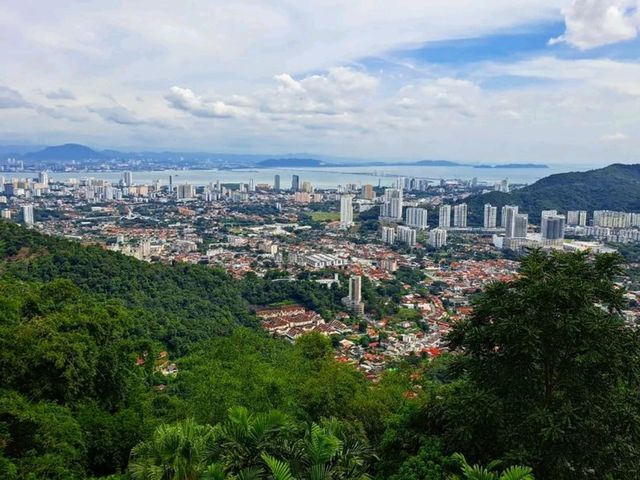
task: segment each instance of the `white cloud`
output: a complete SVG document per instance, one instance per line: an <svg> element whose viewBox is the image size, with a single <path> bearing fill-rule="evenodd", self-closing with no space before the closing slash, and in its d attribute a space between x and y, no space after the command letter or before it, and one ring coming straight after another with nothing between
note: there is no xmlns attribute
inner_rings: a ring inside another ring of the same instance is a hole
<svg viewBox="0 0 640 480"><path fill-rule="evenodd" d="M617 142L625 140L628 138L626 134L620 132L617 132L608 134L602 136L601 139L606 142Z"/></svg>
<svg viewBox="0 0 640 480"><path fill-rule="evenodd" d="M563 42L582 50L587 50L593 48L636 38L640 27L640 0L573 0L570 6L562 10L565 16L566 32L559 37L550 40L550 44Z"/></svg>
<svg viewBox="0 0 640 480"><path fill-rule="evenodd" d="M190 113L195 116L209 118L228 118L242 116L245 112L244 107L227 104L219 100L212 100L196 95L191 89L174 86L165 97L168 103L172 108Z"/></svg>

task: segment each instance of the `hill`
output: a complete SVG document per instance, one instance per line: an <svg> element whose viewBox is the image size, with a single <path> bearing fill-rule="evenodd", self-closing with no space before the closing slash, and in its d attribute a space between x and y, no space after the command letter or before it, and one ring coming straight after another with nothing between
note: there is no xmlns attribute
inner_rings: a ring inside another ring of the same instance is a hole
<svg viewBox="0 0 640 480"><path fill-rule="evenodd" d="M541 210L555 209L561 212L569 210L585 210L590 211L604 209L627 211L640 211L640 164L627 165L621 164L613 164L604 168L582 172L574 172L550 175L528 186L510 193L492 192L472 197L468 200L471 222L477 225L482 223L483 204L488 203L500 207L510 204L519 205L521 211L529 214L530 221L538 223Z"/></svg>
<svg viewBox="0 0 640 480"><path fill-rule="evenodd" d="M58 160L56 161L77 160L101 159L105 156L86 146L78 144L66 144L62 145L48 147L38 151L25 154L24 158L30 160L45 161Z"/></svg>
<svg viewBox="0 0 640 480"><path fill-rule="evenodd" d="M254 319L241 295L241 287L224 272L206 267L181 263L174 265L150 264L113 252L107 251L98 246L85 246L75 242L43 235L6 222L0 222L0 273L4 277L27 281L48 282L58 279L69 280L84 293L96 295L102 299L117 301L127 308L134 310L140 326L154 339L163 343L169 350L183 355L195 342L230 333L237 325L253 326Z"/></svg>

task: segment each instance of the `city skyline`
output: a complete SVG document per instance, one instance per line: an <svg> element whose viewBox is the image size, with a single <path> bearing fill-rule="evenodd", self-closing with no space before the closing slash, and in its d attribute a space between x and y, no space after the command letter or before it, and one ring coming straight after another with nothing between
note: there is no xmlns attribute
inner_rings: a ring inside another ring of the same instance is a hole
<svg viewBox="0 0 640 480"><path fill-rule="evenodd" d="M141 2L118 8L105 2L71 2L41 9L41 2L8 2L0 8L6 46L0 54L5 68L0 76L1 143L47 145L78 141L100 148L146 148L159 145L171 150L205 150L225 152L300 152L372 159L415 159L430 158L501 162L555 161L571 165L603 165L608 161L631 162L640 142L635 136L640 73L637 0L598 0L505 2L496 0L453 9L445 2L404 2L399 6L363 4L331 5L320 0L299 5L283 2L190 3L183 6Z"/></svg>

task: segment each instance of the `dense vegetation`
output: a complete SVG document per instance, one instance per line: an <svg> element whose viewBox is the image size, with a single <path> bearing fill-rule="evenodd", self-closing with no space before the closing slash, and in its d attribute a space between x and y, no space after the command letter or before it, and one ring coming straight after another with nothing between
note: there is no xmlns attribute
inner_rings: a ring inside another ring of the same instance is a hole
<svg viewBox="0 0 640 480"><path fill-rule="evenodd" d="M77 479L110 475L112 479L389 479L393 480L498 479L632 479L640 476L640 352L636 330L626 327L617 311L624 306L616 281L620 271L619 257L532 253L523 259L520 277L509 283L495 283L477 298L471 318L455 326L450 339L454 352L430 362L413 359L384 374L379 383L371 383L351 365L335 362L330 340L316 334L304 335L294 344L270 338L253 328L247 303L279 300L286 295L321 306L340 295L341 291L316 290L312 280L270 282L289 287L268 287L268 281L255 278L238 281L202 267L149 265L92 247L84 247L1 224L0 297L0 479ZM176 376L163 373L157 367L174 335L185 332L169 354L180 370ZM198 302L204 313L162 298L153 278L174 302ZM404 270L396 282L416 282L420 273ZM192 299L191 288L202 298Z"/></svg>
<svg viewBox="0 0 640 480"><path fill-rule="evenodd" d="M147 264L119 254L107 251L97 246L83 246L75 242L44 236L5 222L0 222L0 258L9 260L0 264L0 272L9 277L27 281L49 282L61 278L67 279L82 290L106 299L117 299L125 306L133 310L141 325L149 336L162 342L173 352L182 354L195 342L231 332L236 325L255 326L255 321L241 295L240 286L223 271L180 263L169 267L159 264Z"/></svg>
<svg viewBox="0 0 640 480"><path fill-rule="evenodd" d="M551 175L523 188L509 194L493 192L469 198L470 221L476 225L482 225L484 203L490 203L500 208L504 205L519 205L521 211L529 214L530 221L538 223L541 210L554 209L563 212L570 210L585 210L589 211L604 209L627 211L640 211L640 165L613 164L604 168L582 172L574 172Z"/></svg>

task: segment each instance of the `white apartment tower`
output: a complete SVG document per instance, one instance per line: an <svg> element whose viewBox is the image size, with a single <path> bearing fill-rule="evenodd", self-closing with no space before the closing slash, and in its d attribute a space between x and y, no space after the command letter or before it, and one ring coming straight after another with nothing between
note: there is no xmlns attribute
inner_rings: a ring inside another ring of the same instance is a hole
<svg viewBox="0 0 640 480"><path fill-rule="evenodd" d="M486 229L491 229L496 228L497 222L497 207L490 204L484 204L484 214L483 227Z"/></svg>
<svg viewBox="0 0 640 480"><path fill-rule="evenodd" d="M340 228L345 230L350 228L353 224L353 195L342 195L340 199Z"/></svg>
<svg viewBox="0 0 640 480"><path fill-rule="evenodd" d="M467 218L468 208L466 203L461 204L453 206L453 224L454 228L467 228Z"/></svg>
<svg viewBox="0 0 640 480"><path fill-rule="evenodd" d="M423 230L428 228L427 215L427 209L411 207L406 209L405 214L405 222L407 226L414 227Z"/></svg>
<svg viewBox="0 0 640 480"><path fill-rule="evenodd" d="M443 229L450 228L451 224L451 205L441 205L439 209L439 228Z"/></svg>

